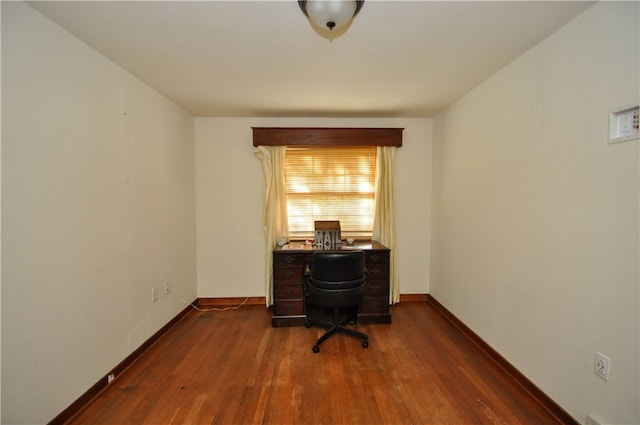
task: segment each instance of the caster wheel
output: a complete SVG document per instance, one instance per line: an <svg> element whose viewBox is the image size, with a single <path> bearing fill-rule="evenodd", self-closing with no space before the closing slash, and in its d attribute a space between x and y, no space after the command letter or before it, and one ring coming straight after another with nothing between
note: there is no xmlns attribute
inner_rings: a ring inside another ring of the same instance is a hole
<svg viewBox="0 0 640 425"><path fill-rule="evenodd" d="M366 348L370 345L369 344L368 340L364 340L362 343L362 347L365 348Z"/></svg>
<svg viewBox="0 0 640 425"><path fill-rule="evenodd" d="M308 328L310 328L312 325L311 321L309 320L308 319L305 323L305 327Z"/></svg>
<svg viewBox="0 0 640 425"><path fill-rule="evenodd" d="M314 345L312 348L312 350L314 353L318 353L320 350L319 346L318 345Z"/></svg>

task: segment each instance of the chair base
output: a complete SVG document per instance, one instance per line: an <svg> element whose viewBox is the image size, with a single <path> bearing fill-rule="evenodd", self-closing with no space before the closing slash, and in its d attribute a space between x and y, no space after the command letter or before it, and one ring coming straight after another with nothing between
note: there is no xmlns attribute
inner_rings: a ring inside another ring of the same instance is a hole
<svg viewBox="0 0 640 425"><path fill-rule="evenodd" d="M320 344L336 333L344 333L358 338L362 340L362 347L367 348L369 344L368 339L368 335L366 334L344 326L351 321L351 317L348 317L340 322L338 319L338 309L334 309L334 323L327 322L313 321L308 316L305 326L309 328L314 325L323 327L328 330L319 338L317 339L316 344L312 347L312 351L317 354L320 350Z"/></svg>

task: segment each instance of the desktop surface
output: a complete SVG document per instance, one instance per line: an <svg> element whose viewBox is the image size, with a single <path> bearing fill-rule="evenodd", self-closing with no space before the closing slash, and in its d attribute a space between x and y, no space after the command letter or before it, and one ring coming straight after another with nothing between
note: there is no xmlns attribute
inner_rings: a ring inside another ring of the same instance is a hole
<svg viewBox="0 0 640 425"><path fill-rule="evenodd" d="M277 247L275 251L281 250L282 251L313 251L336 250L389 250L388 248L376 241L359 241L357 240L350 244L345 241L341 243L328 245L315 244L304 241L291 241L286 244Z"/></svg>

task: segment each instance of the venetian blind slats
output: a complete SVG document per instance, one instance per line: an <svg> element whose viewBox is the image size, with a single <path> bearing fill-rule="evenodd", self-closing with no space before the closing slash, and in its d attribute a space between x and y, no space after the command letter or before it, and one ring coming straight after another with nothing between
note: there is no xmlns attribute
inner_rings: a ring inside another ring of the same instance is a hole
<svg viewBox="0 0 640 425"><path fill-rule="evenodd" d="M287 197L290 237L295 238L308 238L313 236L315 220L340 220L343 238L352 237L370 237L372 233L375 193L376 147L339 147L288 147L285 159L285 188Z"/></svg>

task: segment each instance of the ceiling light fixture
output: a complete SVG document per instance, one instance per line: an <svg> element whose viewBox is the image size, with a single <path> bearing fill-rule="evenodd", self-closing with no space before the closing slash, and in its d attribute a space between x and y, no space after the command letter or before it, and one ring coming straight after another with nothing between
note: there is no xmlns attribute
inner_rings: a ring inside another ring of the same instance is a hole
<svg viewBox="0 0 640 425"><path fill-rule="evenodd" d="M298 0L298 4L302 11L314 25L320 28L332 30L341 28L351 21L363 6L364 0Z"/></svg>

